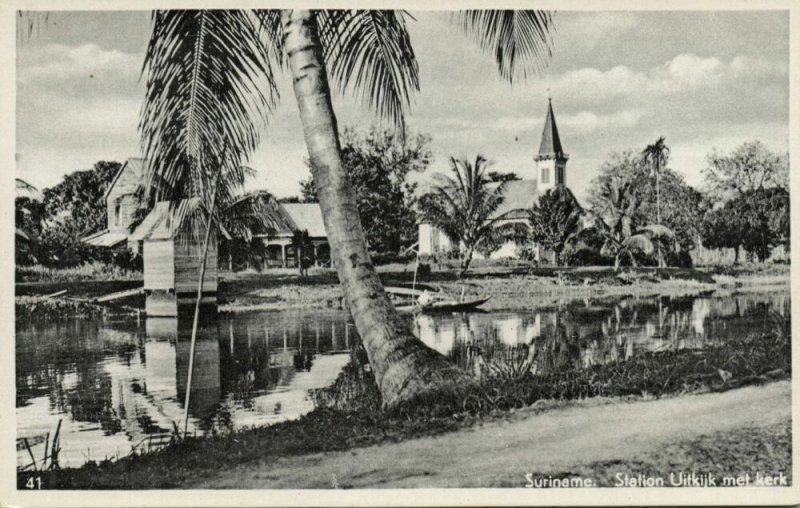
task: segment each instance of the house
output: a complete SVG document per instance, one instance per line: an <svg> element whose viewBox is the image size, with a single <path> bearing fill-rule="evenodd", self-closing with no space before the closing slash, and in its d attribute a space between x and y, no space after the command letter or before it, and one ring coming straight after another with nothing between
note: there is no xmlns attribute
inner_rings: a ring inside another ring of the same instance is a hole
<svg viewBox="0 0 800 508"><path fill-rule="evenodd" d="M107 210L107 228L80 239L84 242L94 246L121 249L128 248L138 253L139 245L128 242L131 231L139 216L142 200L142 189L146 160L141 158L129 158L121 167L109 185L104 196Z"/></svg>
<svg viewBox="0 0 800 508"><path fill-rule="evenodd" d="M278 213L284 219L276 227L275 231L254 235L263 242L266 252L264 267L282 267L297 266L297 258L293 241L295 231L308 231L309 240L313 247L313 257L315 264L327 264L330 260L330 250L321 210L318 203L276 203Z"/></svg>
<svg viewBox="0 0 800 508"><path fill-rule="evenodd" d="M508 181L505 185L504 202L490 219L498 219L500 223L507 222L521 222L527 224L528 210L537 202L540 195L558 186L567 187L566 166L569 156L563 149L552 106L553 101L549 100L547 113L538 152L534 157L537 178ZM451 241L442 231L429 223L420 223L418 227L419 243L419 255L434 256L450 252L453 248ZM489 255L493 259L518 257L517 244L511 240ZM536 249L537 260L546 254ZM496 188L500 183L489 184Z"/></svg>
<svg viewBox="0 0 800 508"><path fill-rule="evenodd" d="M163 201L157 203L151 211L127 238L128 243L142 243L144 286L146 298L145 311L148 316L178 316L179 304L191 304L195 302L200 276L200 267L203 255L203 238L192 234L187 225L192 219L203 219L203 214L199 211L183 220L178 220L176 207L170 206L170 202ZM212 235L210 239L205 272L202 304L215 304L218 281L217 235ZM221 235L230 240L230 235L221 227Z"/></svg>

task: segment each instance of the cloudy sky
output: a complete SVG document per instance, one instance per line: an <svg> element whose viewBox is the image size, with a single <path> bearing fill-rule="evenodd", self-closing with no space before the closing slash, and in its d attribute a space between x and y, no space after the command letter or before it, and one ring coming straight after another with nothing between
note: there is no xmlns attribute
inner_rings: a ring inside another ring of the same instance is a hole
<svg viewBox="0 0 800 508"><path fill-rule="evenodd" d="M775 150L788 151L789 19L786 11L712 12L557 12L552 62L539 76L511 85L499 79L494 62L436 12L418 12L409 28L420 66L421 92L415 97L409 122L412 129L431 134L435 161L429 172L446 171L449 155L471 157L480 153L496 163L494 169L534 178L533 156L539 145L549 88L563 144L570 157L567 167L567 183L580 197L610 151L639 150L663 134L672 150L671 167L683 174L691 185L701 186L706 157L713 147L727 152L746 140L759 139ZM137 121L143 90L139 75L150 26L149 12L53 13L47 26L17 49L17 174L41 188L57 183L65 173L90 168L96 160L123 160L138 153ZM259 172L250 187L266 188L279 196L298 194L298 182L308 176L301 128L289 81L283 77L282 100L263 136L262 145L250 162ZM367 128L374 120L366 109L349 97L334 99L340 125Z"/></svg>

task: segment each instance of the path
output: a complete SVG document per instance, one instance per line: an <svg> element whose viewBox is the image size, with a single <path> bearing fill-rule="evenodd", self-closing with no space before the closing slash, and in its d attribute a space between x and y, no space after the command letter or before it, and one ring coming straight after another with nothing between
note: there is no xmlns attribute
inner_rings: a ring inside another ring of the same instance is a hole
<svg viewBox="0 0 800 508"><path fill-rule="evenodd" d="M524 485L525 472L569 471L570 466L603 460L630 459L672 442L689 440L700 435L751 426L768 426L789 419L791 412L790 382L781 381L762 386L754 386L721 393L688 396L659 400L570 407L524 416L509 422L495 422L453 433L348 451L307 455L245 464L225 473L197 480L195 488L331 488L334 482L341 487L365 488L372 487L418 488L435 487L484 487L504 485Z"/></svg>

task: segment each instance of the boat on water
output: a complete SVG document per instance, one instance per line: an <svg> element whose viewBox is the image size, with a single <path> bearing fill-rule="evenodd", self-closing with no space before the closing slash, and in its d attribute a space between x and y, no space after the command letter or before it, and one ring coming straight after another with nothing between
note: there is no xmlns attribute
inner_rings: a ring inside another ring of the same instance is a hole
<svg viewBox="0 0 800 508"><path fill-rule="evenodd" d="M431 302L427 304L421 304L418 306L421 312L426 313L449 312L465 312L479 310L478 307L487 302L492 296L471 300L464 301L454 300L440 300Z"/></svg>
<svg viewBox="0 0 800 508"><path fill-rule="evenodd" d="M431 292L408 290L404 289L398 292L387 290L391 295L395 295L406 297L405 301L396 302L396 309L400 312L417 312L430 313L453 312L466 312L480 310L477 308L489 300L491 296L469 300L445 298L439 293L432 294Z"/></svg>

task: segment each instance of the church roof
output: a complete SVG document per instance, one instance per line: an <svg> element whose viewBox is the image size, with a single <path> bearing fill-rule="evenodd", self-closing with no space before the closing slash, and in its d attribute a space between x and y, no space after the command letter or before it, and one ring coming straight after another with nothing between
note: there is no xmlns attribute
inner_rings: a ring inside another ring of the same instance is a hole
<svg viewBox="0 0 800 508"><path fill-rule="evenodd" d="M526 180L513 180L506 183L504 189L504 201L493 215L492 218L496 218L501 217L510 219L523 217L527 217L527 209L531 208L537 201L539 194L536 180L524 179ZM501 183L493 183L488 186L493 189L497 187Z"/></svg>
<svg viewBox="0 0 800 508"><path fill-rule="evenodd" d="M544 156L551 157L566 158L563 149L554 116L551 100L548 105L548 110L543 131L539 150L538 154L540 157Z"/></svg>

